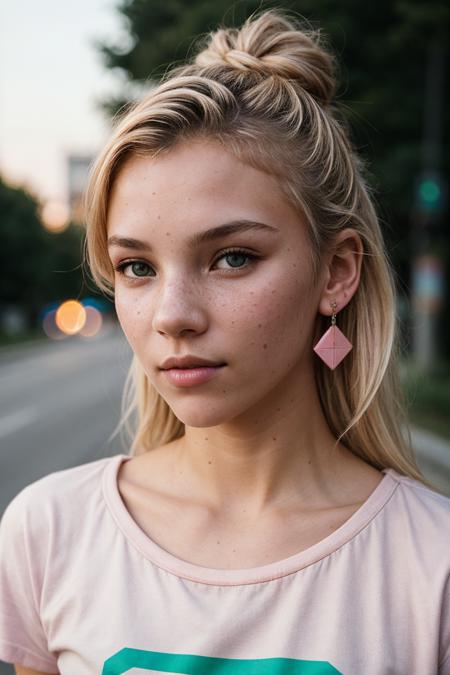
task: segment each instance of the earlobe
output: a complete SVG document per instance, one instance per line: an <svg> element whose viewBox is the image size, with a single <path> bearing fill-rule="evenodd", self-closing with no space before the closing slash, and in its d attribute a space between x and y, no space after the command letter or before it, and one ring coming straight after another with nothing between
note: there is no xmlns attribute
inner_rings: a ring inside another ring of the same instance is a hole
<svg viewBox="0 0 450 675"><path fill-rule="evenodd" d="M330 315L333 301L337 303L337 311L341 310L348 304L358 288L360 279L363 250L361 239L353 229L347 228L341 232L330 256L327 271L327 279L318 310L322 315Z"/></svg>

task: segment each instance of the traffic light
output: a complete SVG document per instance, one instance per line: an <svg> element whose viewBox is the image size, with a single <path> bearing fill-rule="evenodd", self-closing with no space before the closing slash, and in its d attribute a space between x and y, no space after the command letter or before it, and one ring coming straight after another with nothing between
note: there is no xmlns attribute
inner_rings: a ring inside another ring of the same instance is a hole
<svg viewBox="0 0 450 675"><path fill-rule="evenodd" d="M417 185L416 194L419 209L426 213L433 214L437 214L442 211L444 204L444 186L442 180L437 172L427 172L420 178Z"/></svg>

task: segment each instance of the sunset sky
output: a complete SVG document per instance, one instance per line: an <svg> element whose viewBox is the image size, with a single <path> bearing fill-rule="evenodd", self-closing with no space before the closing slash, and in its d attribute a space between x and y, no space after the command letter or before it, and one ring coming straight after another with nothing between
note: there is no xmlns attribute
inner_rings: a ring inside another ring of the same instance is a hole
<svg viewBox="0 0 450 675"><path fill-rule="evenodd" d="M117 0L79 0L72 2L53 0L4 0L0 5L0 173L7 182L24 185L42 200L66 201L67 181L65 158L68 152L95 154L108 132L108 124L102 113L96 109L96 100L102 96L119 91L122 81L120 75L106 71L91 41L106 38L118 44L125 39L123 23L115 8Z"/></svg>

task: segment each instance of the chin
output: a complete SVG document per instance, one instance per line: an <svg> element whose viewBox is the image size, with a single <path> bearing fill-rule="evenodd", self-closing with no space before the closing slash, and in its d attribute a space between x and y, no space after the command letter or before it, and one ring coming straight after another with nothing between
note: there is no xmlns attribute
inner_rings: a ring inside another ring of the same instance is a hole
<svg viewBox="0 0 450 675"><path fill-rule="evenodd" d="M198 399L190 402L186 401L182 404L177 403L172 406L170 401L166 399L167 403L176 417L187 426L195 428L206 428L213 427L230 422L242 414L249 406L242 405L238 408L235 401L232 402L227 396L223 396L221 401L213 401L209 395L208 399L203 402Z"/></svg>
<svg viewBox="0 0 450 675"><path fill-rule="evenodd" d="M227 421L227 419L218 410L216 414L203 412L190 413L185 411L178 411L171 408L171 409L174 414L181 422L187 426L195 428L208 428L217 426Z"/></svg>

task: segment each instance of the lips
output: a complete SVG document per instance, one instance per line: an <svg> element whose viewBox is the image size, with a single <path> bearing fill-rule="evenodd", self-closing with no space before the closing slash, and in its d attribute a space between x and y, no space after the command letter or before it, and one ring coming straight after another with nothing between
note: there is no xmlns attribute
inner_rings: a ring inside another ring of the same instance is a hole
<svg viewBox="0 0 450 675"><path fill-rule="evenodd" d="M203 368L221 367L222 366L226 364L207 364L203 363L201 364L181 367L173 367L169 369L174 370L187 370Z"/></svg>
<svg viewBox="0 0 450 675"><path fill-rule="evenodd" d="M190 355L187 355L183 357L171 357L165 360L160 368L161 370L178 369L191 369L205 367L219 367L227 364L223 362L216 362Z"/></svg>
<svg viewBox="0 0 450 675"><path fill-rule="evenodd" d="M163 375L173 386L180 388L189 388L204 384L216 377L221 370L223 366L198 366L193 368L173 368L162 370Z"/></svg>

